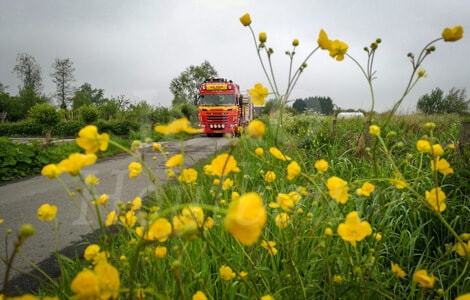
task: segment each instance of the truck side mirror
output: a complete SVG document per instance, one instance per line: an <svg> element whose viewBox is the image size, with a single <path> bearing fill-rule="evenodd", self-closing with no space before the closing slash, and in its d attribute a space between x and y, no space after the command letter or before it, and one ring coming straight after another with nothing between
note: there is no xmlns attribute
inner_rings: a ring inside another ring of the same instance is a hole
<svg viewBox="0 0 470 300"><path fill-rule="evenodd" d="M238 99L238 103L236 104L241 105L243 104L243 95L240 95Z"/></svg>

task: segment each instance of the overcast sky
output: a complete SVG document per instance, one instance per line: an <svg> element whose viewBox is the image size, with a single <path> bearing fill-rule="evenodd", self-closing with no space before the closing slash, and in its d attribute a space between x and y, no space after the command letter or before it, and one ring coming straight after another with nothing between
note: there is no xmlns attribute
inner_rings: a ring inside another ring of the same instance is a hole
<svg viewBox="0 0 470 300"><path fill-rule="evenodd" d="M200 65L205 59L214 66L219 75L239 83L242 90L250 89L257 81L268 85L260 66L249 30L241 25L238 18L245 13L250 13L255 33L267 32L268 46L274 49L273 60L279 86L285 89L288 59L284 52L291 49L291 42L295 37L300 41L294 65L298 65L317 44L318 33L322 27L332 39L340 39L349 45L349 53L362 63L366 63L366 54L363 49L379 36L382 40L375 61L376 111L388 110L402 94L411 73L411 65L406 55L410 51L417 55L427 43L440 36L443 28L461 25L470 33L470 4L465 0L288 0L127 0L68 0L2 0L0 6L0 82L9 87L8 93L17 95L20 83L13 71L18 53L29 53L41 66L45 95L51 95L55 89L50 76L52 63L57 58L69 58L74 64L77 87L86 82L96 88L103 89L107 98L123 95L134 102L145 100L156 106L170 106L172 95L169 89L170 81L191 65ZM312 56L291 98L306 98L312 96L328 96L341 108L369 109L371 101L368 87L360 71L349 58L337 63L324 50ZM453 87L470 90L470 36L464 35L464 39L454 43L437 42L436 51L425 60L424 67L428 75L402 105L401 112L414 112L417 98L437 87L447 92Z"/></svg>

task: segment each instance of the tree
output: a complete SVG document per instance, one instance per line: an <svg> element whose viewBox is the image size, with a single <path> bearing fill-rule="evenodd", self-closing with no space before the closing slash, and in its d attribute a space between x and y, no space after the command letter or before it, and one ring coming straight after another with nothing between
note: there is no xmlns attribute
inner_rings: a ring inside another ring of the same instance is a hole
<svg viewBox="0 0 470 300"><path fill-rule="evenodd" d="M192 103L198 93L200 85L204 82L205 79L213 77L217 77L217 72L213 66L207 61L205 61L199 66L191 66L187 68L177 77L172 80L170 84L170 90L174 96L174 98L172 101L172 105L177 105L183 103Z"/></svg>
<svg viewBox="0 0 470 300"><path fill-rule="evenodd" d="M93 104L97 106L101 105L105 101L104 96L104 91L101 89L95 89L88 83L83 83L75 93L72 99L72 108L75 110L79 108L84 105L91 105Z"/></svg>
<svg viewBox="0 0 470 300"><path fill-rule="evenodd" d="M302 99L296 99L293 104L292 107L299 113L303 113L307 108L307 106L304 100Z"/></svg>
<svg viewBox="0 0 470 300"><path fill-rule="evenodd" d="M461 114L467 110L469 102L467 98L465 89L460 89L452 88L445 97L442 89L437 88L432 90L430 94L426 94L420 97L417 103L417 110L425 114L433 114L454 113Z"/></svg>
<svg viewBox="0 0 470 300"><path fill-rule="evenodd" d="M53 72L49 75L52 77L52 81L56 84L56 91L55 95L59 102L61 109L67 109L67 105L71 102L71 96L73 92L72 82L76 81L75 80L73 72L76 70L73 67L73 63L70 59L66 59L56 58L52 66Z"/></svg>
<svg viewBox="0 0 470 300"><path fill-rule="evenodd" d="M8 88L9 87L0 82L0 94L2 93L6 93L6 91Z"/></svg>
<svg viewBox="0 0 470 300"><path fill-rule="evenodd" d="M22 81L23 85L18 89L23 90L27 89L34 92L37 96L41 93L43 88L42 83L41 70L40 65L36 62L34 57L27 53L22 53L17 55L17 64L13 70L16 73L18 78Z"/></svg>
<svg viewBox="0 0 470 300"><path fill-rule="evenodd" d="M41 128L43 132L46 136L45 140L45 144L49 144L51 140L51 134L52 130L56 125L60 123L60 114L54 106L47 104L36 104L28 111L28 115L32 120L35 125Z"/></svg>

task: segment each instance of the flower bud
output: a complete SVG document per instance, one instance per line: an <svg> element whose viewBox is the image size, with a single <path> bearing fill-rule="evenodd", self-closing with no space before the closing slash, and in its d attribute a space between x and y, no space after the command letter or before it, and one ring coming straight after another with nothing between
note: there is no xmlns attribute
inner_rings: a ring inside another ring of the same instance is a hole
<svg viewBox="0 0 470 300"><path fill-rule="evenodd" d="M259 35L259 40L261 43L265 43L267 39L267 36L265 32L260 32Z"/></svg>
<svg viewBox="0 0 470 300"><path fill-rule="evenodd" d="M431 122L429 122L425 124L425 129L430 131L435 129L436 126L435 123Z"/></svg>
<svg viewBox="0 0 470 300"><path fill-rule="evenodd" d="M376 41L377 44L381 43L381 38L377 38Z"/></svg>
<svg viewBox="0 0 470 300"><path fill-rule="evenodd" d="M293 46L295 47L299 45L299 40L298 39L294 39L292 43Z"/></svg>
<svg viewBox="0 0 470 300"><path fill-rule="evenodd" d="M27 224L23 224L20 229L19 234L20 239L24 240L25 239L35 234L35 229L31 224L25 223Z"/></svg>
<svg viewBox="0 0 470 300"><path fill-rule="evenodd" d="M248 13L244 14L244 15L239 18L241 19L239 19L243 26L249 26L251 23L251 18L249 14Z"/></svg>

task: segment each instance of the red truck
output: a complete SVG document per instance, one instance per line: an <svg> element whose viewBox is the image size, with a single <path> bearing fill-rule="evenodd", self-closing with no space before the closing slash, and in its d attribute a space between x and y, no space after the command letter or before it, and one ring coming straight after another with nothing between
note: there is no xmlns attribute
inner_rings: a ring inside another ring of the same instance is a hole
<svg viewBox="0 0 470 300"><path fill-rule="evenodd" d="M241 127L245 128L253 118L253 106L248 93L242 95L240 91L239 85L230 80L219 78L211 78L206 80L201 84L196 102L198 109L199 128L201 129L203 134L210 136L227 134L238 135Z"/></svg>

